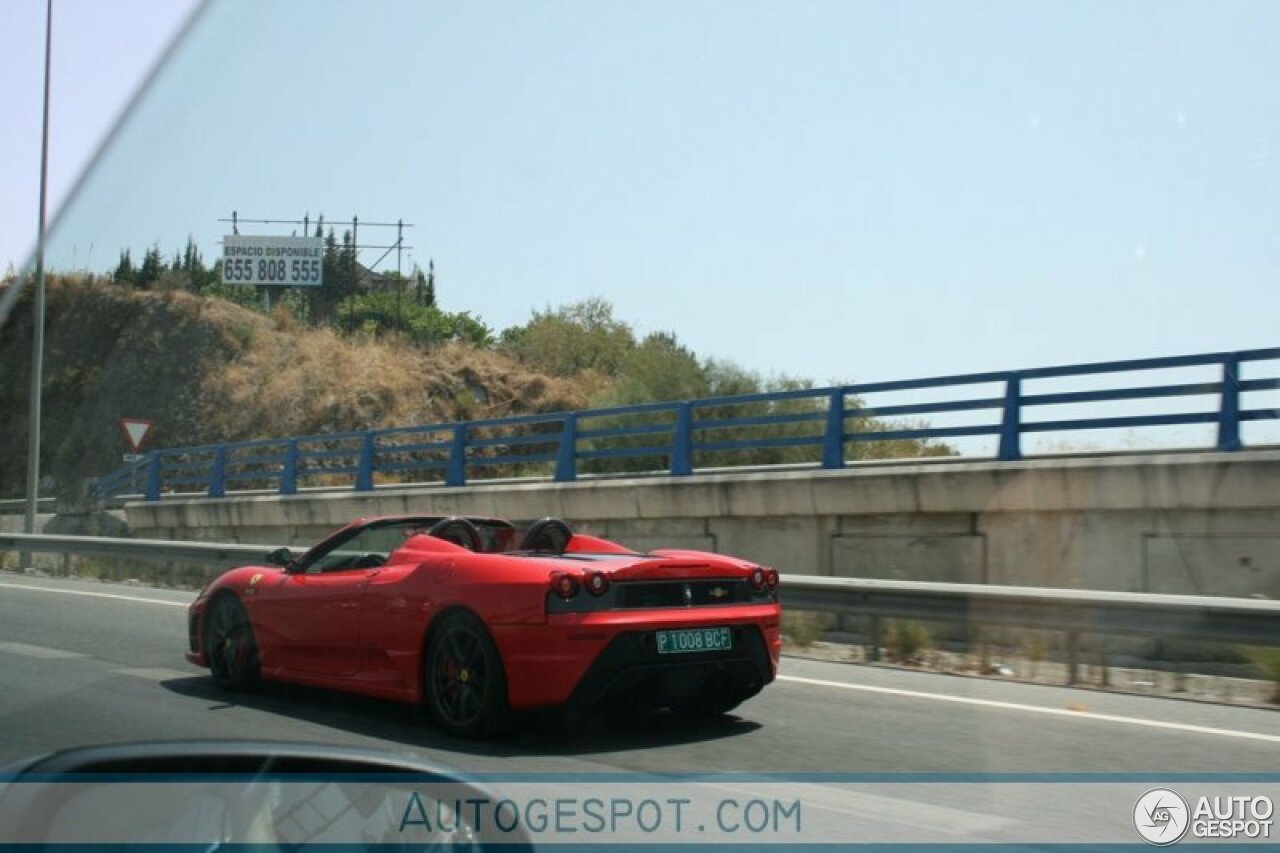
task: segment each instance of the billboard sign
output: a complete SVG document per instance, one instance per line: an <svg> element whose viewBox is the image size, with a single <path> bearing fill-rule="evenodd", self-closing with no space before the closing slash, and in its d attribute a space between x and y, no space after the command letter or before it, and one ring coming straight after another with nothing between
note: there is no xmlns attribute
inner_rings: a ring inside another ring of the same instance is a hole
<svg viewBox="0 0 1280 853"><path fill-rule="evenodd" d="M222 280L227 284L245 285L318 286L322 284L324 247L322 237L226 235L223 241L223 257L221 263Z"/></svg>

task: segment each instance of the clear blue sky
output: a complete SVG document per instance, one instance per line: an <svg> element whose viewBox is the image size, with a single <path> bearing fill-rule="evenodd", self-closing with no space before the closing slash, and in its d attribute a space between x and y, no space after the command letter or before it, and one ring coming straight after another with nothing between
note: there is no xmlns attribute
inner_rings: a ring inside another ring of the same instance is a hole
<svg viewBox="0 0 1280 853"><path fill-rule="evenodd" d="M54 14L50 152L50 218L131 94L195 5L194 0L55 0ZM44 0L0 0L0 81L0 128L0 226L0 272L12 264L19 268L32 250L36 237L46 5ZM97 267L107 254L90 259L78 257L78 266L90 261Z"/></svg>
<svg viewBox="0 0 1280 853"><path fill-rule="evenodd" d="M1276 344L1280 298L1280 63L1275 50L1280 4L1265 2L632 2L256 2L215 2L73 204L51 250L54 266L111 267L120 247L178 249L190 232L211 259L231 209L256 217L316 216L411 220L414 260L436 259L444 308L473 311L498 328L525 320L532 309L601 294L642 330L669 329L703 355L728 358L762 372L852 381ZM184 3L59 0L55 172L64 176L182 16ZM34 224L42 2L4 0L15 25L0 36L6 78L30 95L7 105L4 186L4 257L20 254Z"/></svg>

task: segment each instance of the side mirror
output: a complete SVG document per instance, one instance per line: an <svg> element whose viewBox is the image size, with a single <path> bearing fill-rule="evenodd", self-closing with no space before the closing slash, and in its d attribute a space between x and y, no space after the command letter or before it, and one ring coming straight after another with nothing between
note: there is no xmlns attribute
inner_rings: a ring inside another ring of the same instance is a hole
<svg viewBox="0 0 1280 853"><path fill-rule="evenodd" d="M294 564L295 560L293 552L288 548L283 547L270 552L265 559L268 564L282 567L288 569Z"/></svg>

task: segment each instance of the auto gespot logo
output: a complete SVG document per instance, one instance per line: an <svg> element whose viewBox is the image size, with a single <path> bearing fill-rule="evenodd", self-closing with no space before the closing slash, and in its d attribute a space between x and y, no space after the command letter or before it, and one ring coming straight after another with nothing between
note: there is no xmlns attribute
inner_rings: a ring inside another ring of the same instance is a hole
<svg viewBox="0 0 1280 853"><path fill-rule="evenodd" d="M1196 839L1270 839L1275 805L1268 796L1199 796L1193 809L1183 797L1171 789L1158 788L1145 792L1135 804L1133 816L1134 826L1145 841L1158 846L1171 845L1188 835Z"/></svg>

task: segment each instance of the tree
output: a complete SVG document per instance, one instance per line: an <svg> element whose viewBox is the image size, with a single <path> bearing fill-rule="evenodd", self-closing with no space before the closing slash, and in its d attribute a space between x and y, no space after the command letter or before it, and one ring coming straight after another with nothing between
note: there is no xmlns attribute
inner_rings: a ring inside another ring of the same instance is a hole
<svg viewBox="0 0 1280 853"><path fill-rule="evenodd" d="M348 331L364 331L379 334L394 330L403 334L413 343L424 346L454 341L485 347L493 344L492 329L466 311L455 314L446 313L434 306L422 306L413 301L398 306L395 294L387 291L359 294L354 297L342 313L341 326Z"/></svg>
<svg viewBox="0 0 1280 853"><path fill-rule="evenodd" d="M611 396L611 402L622 404L691 399L707 396L709 389L707 372L693 352L679 343L673 333L655 332L645 337L639 345L625 354L620 367L618 380Z"/></svg>
<svg viewBox="0 0 1280 853"><path fill-rule="evenodd" d="M705 366L710 396L729 396L759 393L762 389L762 381L758 375L730 361L709 359Z"/></svg>
<svg viewBox="0 0 1280 853"><path fill-rule="evenodd" d="M434 259L429 259L428 273L424 273L415 263L414 275L415 283L414 300L416 304L431 307L436 307L435 275L434 266Z"/></svg>
<svg viewBox="0 0 1280 853"><path fill-rule="evenodd" d="M200 291L218 282L220 272L217 263L210 267L205 266L201 252L190 235L183 253L183 270L187 273L193 289Z"/></svg>
<svg viewBox="0 0 1280 853"><path fill-rule="evenodd" d="M531 366L559 376L571 376L590 370L612 378L617 375L627 353L635 347L634 334L628 325L614 318L611 304L602 298L594 297L553 310L535 312L528 325L507 329L502 336L503 348Z"/></svg>
<svg viewBox="0 0 1280 853"><path fill-rule="evenodd" d="M182 269L192 277L194 283L198 285L205 283L203 280L207 274L200 251L193 238L189 234L182 256Z"/></svg>
<svg viewBox="0 0 1280 853"><path fill-rule="evenodd" d="M331 226L326 233L323 229L323 219L317 223L316 236L322 236L324 241L324 252L322 260L322 281L319 287L308 288L309 314L314 322L325 324L332 322L335 316L336 308L341 301L343 294L342 268L341 257L334 230Z"/></svg>
<svg viewBox="0 0 1280 853"><path fill-rule="evenodd" d="M127 248L122 250L118 264L113 274L113 280L119 284L127 284L131 286L136 282L137 273L132 261L130 250Z"/></svg>
<svg viewBox="0 0 1280 853"><path fill-rule="evenodd" d="M354 298L359 289L358 265L356 259L357 251L355 246L353 233L349 230L343 232L342 245L338 258L339 262L336 281L340 301L349 298ZM348 305L349 310L354 306Z"/></svg>
<svg viewBox="0 0 1280 853"><path fill-rule="evenodd" d="M147 289L159 279L164 267L160 251L158 246L154 245L146 251L143 262L134 281L135 286L141 289Z"/></svg>

